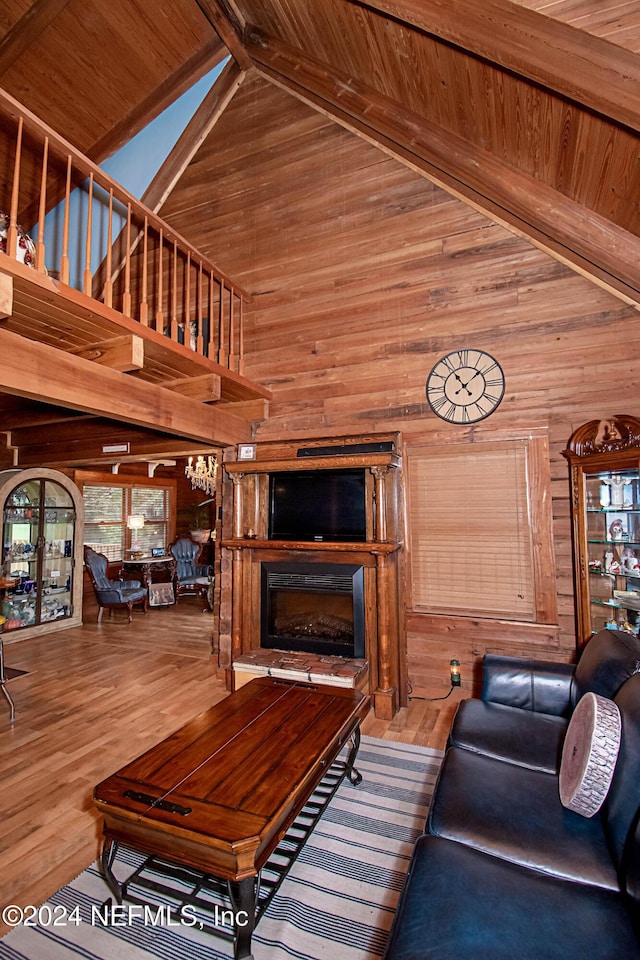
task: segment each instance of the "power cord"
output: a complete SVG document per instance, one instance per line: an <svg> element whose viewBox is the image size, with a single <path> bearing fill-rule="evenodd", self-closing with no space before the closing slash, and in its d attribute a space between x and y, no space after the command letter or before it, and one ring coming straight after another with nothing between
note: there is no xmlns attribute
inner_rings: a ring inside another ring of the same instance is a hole
<svg viewBox="0 0 640 960"><path fill-rule="evenodd" d="M460 684L451 684L449 691L445 695L438 697L428 697L412 696L411 692L413 688L411 683L409 683L409 691L408 698L409 700L434 701L438 701L446 699L450 696L453 691L455 686L456 688Z"/></svg>

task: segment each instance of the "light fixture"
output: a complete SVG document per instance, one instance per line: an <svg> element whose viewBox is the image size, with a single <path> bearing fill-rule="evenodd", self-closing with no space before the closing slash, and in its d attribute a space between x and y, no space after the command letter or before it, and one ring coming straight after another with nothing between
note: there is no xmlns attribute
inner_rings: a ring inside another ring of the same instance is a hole
<svg viewBox="0 0 640 960"><path fill-rule="evenodd" d="M139 540L137 539L139 535L138 531L144 527L145 523L145 517L142 515L129 515L127 518L127 527L134 532L136 539L132 544L130 554L132 559L136 559L138 555L142 556L143 554Z"/></svg>
<svg viewBox="0 0 640 960"><path fill-rule="evenodd" d="M452 687L459 686L461 685L461 681L460 664L459 660L455 659L450 659L450 679Z"/></svg>
<svg viewBox="0 0 640 960"><path fill-rule="evenodd" d="M193 489L198 488L210 495L215 494L218 465L217 456L208 456L198 455L194 464L193 457L189 457L188 462L185 468L185 474L190 481Z"/></svg>

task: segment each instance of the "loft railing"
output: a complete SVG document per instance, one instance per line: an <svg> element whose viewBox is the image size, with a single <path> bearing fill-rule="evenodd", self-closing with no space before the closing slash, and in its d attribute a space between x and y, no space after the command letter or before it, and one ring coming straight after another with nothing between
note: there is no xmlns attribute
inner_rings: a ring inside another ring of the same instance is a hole
<svg viewBox="0 0 640 960"><path fill-rule="evenodd" d="M59 280L61 285L69 286L227 368L241 372L243 359L243 305L249 296L174 229L12 97L0 89L0 207L8 221L5 250L10 258L30 261L33 269Z"/></svg>

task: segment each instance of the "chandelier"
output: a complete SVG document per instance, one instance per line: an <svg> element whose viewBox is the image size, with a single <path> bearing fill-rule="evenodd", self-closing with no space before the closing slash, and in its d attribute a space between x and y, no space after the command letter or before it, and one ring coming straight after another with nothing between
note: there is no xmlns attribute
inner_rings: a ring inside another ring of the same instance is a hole
<svg viewBox="0 0 640 960"><path fill-rule="evenodd" d="M204 491L211 496L215 494L216 488L216 482L218 467L217 457L198 455L194 464L193 457L189 457L188 462L185 468L185 474L190 481L193 489L198 488Z"/></svg>

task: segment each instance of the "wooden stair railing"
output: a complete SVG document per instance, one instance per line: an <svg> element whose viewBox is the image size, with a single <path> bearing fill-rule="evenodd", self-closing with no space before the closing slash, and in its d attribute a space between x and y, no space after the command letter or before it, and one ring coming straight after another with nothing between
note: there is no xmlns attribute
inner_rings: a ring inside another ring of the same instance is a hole
<svg viewBox="0 0 640 960"><path fill-rule="evenodd" d="M8 195L0 195L0 209L9 210L6 254L16 259L21 228L34 236L36 252L34 270L58 278L61 284L72 286L92 298L235 372L243 372L243 304L252 298L193 245L68 142L0 88L0 144L6 157L13 157L13 174L7 171ZM47 214L60 203L62 207L62 229L48 222ZM72 264L83 265L73 277Z"/></svg>

